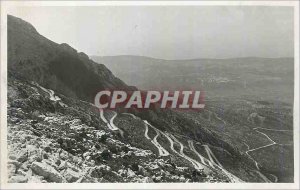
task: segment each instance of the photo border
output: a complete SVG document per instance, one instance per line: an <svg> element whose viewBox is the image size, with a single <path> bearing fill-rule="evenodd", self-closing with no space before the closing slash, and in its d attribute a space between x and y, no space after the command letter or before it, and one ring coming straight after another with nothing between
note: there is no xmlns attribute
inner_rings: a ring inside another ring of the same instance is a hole
<svg viewBox="0 0 300 190"><path fill-rule="evenodd" d="M1 1L1 65L0 70L1 84L0 103L1 109L0 113L1 135L1 189L299 189L299 2L297 1ZM208 183L66 183L57 184L53 183L26 183L22 184L16 183L7 183L7 162L8 158L7 149L7 14L8 10L21 7L24 6L289 6L294 7L294 91L294 161L294 183Z"/></svg>

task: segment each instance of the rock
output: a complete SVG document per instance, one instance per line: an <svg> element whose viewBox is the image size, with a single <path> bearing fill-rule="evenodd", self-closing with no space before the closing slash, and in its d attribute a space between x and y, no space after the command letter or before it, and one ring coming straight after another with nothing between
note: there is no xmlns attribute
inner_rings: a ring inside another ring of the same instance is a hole
<svg viewBox="0 0 300 190"><path fill-rule="evenodd" d="M29 180L31 178L33 173L31 169L29 169L26 174L26 176Z"/></svg>
<svg viewBox="0 0 300 190"><path fill-rule="evenodd" d="M44 148L45 152L49 152L47 153L51 152L51 148L48 146L47 146Z"/></svg>
<svg viewBox="0 0 300 190"><path fill-rule="evenodd" d="M18 158L14 155L9 155L9 159L12 160L16 160Z"/></svg>
<svg viewBox="0 0 300 190"><path fill-rule="evenodd" d="M28 173L22 170L18 170L17 174L21 175L22 176L26 176L27 174Z"/></svg>
<svg viewBox="0 0 300 190"><path fill-rule="evenodd" d="M95 160L91 160L90 163L91 166L95 166L96 164Z"/></svg>
<svg viewBox="0 0 300 190"><path fill-rule="evenodd" d="M85 152L83 155L83 157L86 157L91 155L91 152Z"/></svg>
<svg viewBox="0 0 300 190"><path fill-rule="evenodd" d="M72 161L77 164L78 164L82 162L82 159L81 158L77 156L73 156L73 160Z"/></svg>
<svg viewBox="0 0 300 190"><path fill-rule="evenodd" d="M91 156L87 156L86 159L88 161L92 160L91 159Z"/></svg>
<svg viewBox="0 0 300 190"><path fill-rule="evenodd" d="M179 176L175 175L174 175L170 177L172 178L170 179L177 180L179 179Z"/></svg>
<svg viewBox="0 0 300 190"><path fill-rule="evenodd" d="M60 144L55 142L52 144L52 147L57 149L58 148L60 147Z"/></svg>
<svg viewBox="0 0 300 190"><path fill-rule="evenodd" d="M49 157L47 153L44 153L43 156L44 159L48 159Z"/></svg>
<svg viewBox="0 0 300 190"><path fill-rule="evenodd" d="M131 169L134 171L139 171L140 166L136 163L134 163L131 165Z"/></svg>
<svg viewBox="0 0 300 190"><path fill-rule="evenodd" d="M26 141L31 141L29 140L33 139L35 138L31 135L26 135L25 138Z"/></svg>
<svg viewBox="0 0 300 190"><path fill-rule="evenodd" d="M29 180L25 177L20 175L16 176L12 176L11 178L9 178L8 182L11 183L25 183Z"/></svg>
<svg viewBox="0 0 300 190"><path fill-rule="evenodd" d="M107 174L111 171L111 168L109 166L105 165L101 165L90 169L89 174L92 177L99 178L106 175Z"/></svg>
<svg viewBox="0 0 300 190"><path fill-rule="evenodd" d="M101 154L101 157L106 160L110 159L112 157L111 154L110 150L106 149L104 149Z"/></svg>
<svg viewBox="0 0 300 190"><path fill-rule="evenodd" d="M28 158L28 154L27 150L23 149L16 155L16 160L19 162L25 162Z"/></svg>
<svg viewBox="0 0 300 190"><path fill-rule="evenodd" d="M121 170L118 170L118 174L121 176L123 176L123 177L127 175L127 171L123 169L119 169Z"/></svg>
<svg viewBox="0 0 300 190"><path fill-rule="evenodd" d="M130 156L132 156L133 155L133 151L128 151L127 155Z"/></svg>
<svg viewBox="0 0 300 190"><path fill-rule="evenodd" d="M33 155L27 158L29 159L25 160L31 163L35 161L37 161L37 159L41 156L37 154L35 155Z"/></svg>
<svg viewBox="0 0 300 190"><path fill-rule="evenodd" d="M8 164L8 175L10 176L15 174L17 170L17 167L13 164Z"/></svg>
<svg viewBox="0 0 300 190"><path fill-rule="evenodd" d="M95 178L93 178L88 176L85 176L81 177L78 181L77 179L76 183L96 183L101 182L103 178L98 178L98 180Z"/></svg>
<svg viewBox="0 0 300 190"><path fill-rule="evenodd" d="M61 160L57 159L55 162L56 165L59 166L60 166L61 162Z"/></svg>
<svg viewBox="0 0 300 190"><path fill-rule="evenodd" d="M144 177L146 178L143 178L141 182L144 183L152 183L155 182L151 179L153 178L148 177Z"/></svg>
<svg viewBox="0 0 300 190"><path fill-rule="evenodd" d="M155 181L161 181L162 177L161 176L157 176L155 179Z"/></svg>
<svg viewBox="0 0 300 190"><path fill-rule="evenodd" d="M68 153L66 151L62 151L59 155L59 157L63 160L67 160L68 158Z"/></svg>
<svg viewBox="0 0 300 190"><path fill-rule="evenodd" d="M180 182L185 182L187 180L183 177L185 176L180 176L180 179L179 177Z"/></svg>
<svg viewBox="0 0 300 190"><path fill-rule="evenodd" d="M66 161L65 161L61 162L61 163L58 168L59 170L63 170L67 168L68 165Z"/></svg>
<svg viewBox="0 0 300 190"><path fill-rule="evenodd" d="M54 182L59 182L57 183L65 182L65 180L58 171L57 171L52 167L49 165L45 163L35 162L33 162L31 168L35 173L44 177Z"/></svg>
<svg viewBox="0 0 300 190"><path fill-rule="evenodd" d="M69 168L67 169L63 172L63 175L68 182L74 182L78 180L80 178L81 174L77 172L76 172L73 170Z"/></svg>
<svg viewBox="0 0 300 190"><path fill-rule="evenodd" d="M43 177L41 176L32 176L28 179L28 183L42 183L43 179Z"/></svg>
<svg viewBox="0 0 300 190"><path fill-rule="evenodd" d="M42 162L47 164L52 167L56 170L58 170L58 166L55 164L53 160L46 159L45 158Z"/></svg>
<svg viewBox="0 0 300 190"><path fill-rule="evenodd" d="M26 149L29 153L30 151L30 154L36 154L38 151L39 153L39 151L36 146L32 145L28 145L27 143ZM34 142L33 140L32 142Z"/></svg>
<svg viewBox="0 0 300 190"><path fill-rule="evenodd" d="M148 176L149 174L146 170L146 169L139 165L138 168L139 166L138 170L138 173L142 175L143 176Z"/></svg>
<svg viewBox="0 0 300 190"><path fill-rule="evenodd" d="M21 163L15 160L10 160L9 159L8 164L12 164L16 166L17 167L18 167L22 164Z"/></svg>
<svg viewBox="0 0 300 190"><path fill-rule="evenodd" d="M43 114L42 114L38 116L39 118L44 119L45 119L46 116Z"/></svg>
<svg viewBox="0 0 300 190"><path fill-rule="evenodd" d="M35 161L40 162L42 161L42 158L39 156L32 158L35 159ZM34 160L33 161L34 161Z"/></svg>
<svg viewBox="0 0 300 190"><path fill-rule="evenodd" d="M129 168L128 167L127 174L128 177L133 177L137 175Z"/></svg>
<svg viewBox="0 0 300 190"><path fill-rule="evenodd" d="M155 170L159 169L159 167L156 163L155 164L151 164L147 167L151 170Z"/></svg>

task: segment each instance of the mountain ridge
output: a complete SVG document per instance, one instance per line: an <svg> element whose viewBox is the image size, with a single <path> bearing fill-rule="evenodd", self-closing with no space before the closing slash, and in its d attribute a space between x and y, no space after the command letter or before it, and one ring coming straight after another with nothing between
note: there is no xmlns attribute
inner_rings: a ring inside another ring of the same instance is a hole
<svg viewBox="0 0 300 190"><path fill-rule="evenodd" d="M159 58L143 55L135 55L125 54L122 54L118 55L110 55L104 56L94 55L90 55L91 58L107 58L118 57L122 57L127 58L125 57L139 58L143 58L156 60L171 61L191 61L212 60L230 60L253 59L294 59L294 57L265 57L253 56L239 57L221 58L195 58L177 59L171 59Z"/></svg>
<svg viewBox="0 0 300 190"><path fill-rule="evenodd" d="M61 93L85 99L92 100L92 94L96 94L95 89L99 90L112 87L119 88L131 88L122 81L113 75L111 71L106 68L103 64L98 64L92 61L87 55L82 52L78 52L66 43L58 44L40 35L32 25L25 21L14 16L8 15L8 63L9 61L8 67L9 75L17 76L40 83L40 84L53 89ZM81 86L76 85L71 86L73 80L81 81ZM90 77L90 80L85 80L84 77ZM68 72L68 69L73 69L73 72ZM85 73L83 76L80 72ZM64 76L67 72L68 76ZM64 66L63 69L59 67ZM64 74L60 74L62 71Z"/></svg>

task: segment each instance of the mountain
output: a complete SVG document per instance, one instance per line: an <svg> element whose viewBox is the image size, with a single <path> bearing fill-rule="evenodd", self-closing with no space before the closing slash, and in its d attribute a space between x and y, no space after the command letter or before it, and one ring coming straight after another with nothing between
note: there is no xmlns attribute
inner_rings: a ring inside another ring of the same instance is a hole
<svg viewBox="0 0 300 190"><path fill-rule="evenodd" d="M206 92L206 96L214 98L230 97L233 99L243 97L243 98L261 100L282 101L293 105L294 65L294 58L264 58L254 57L223 59L202 59L180 60L166 60L140 56L123 55L125 56L91 56L92 59L107 66L110 70L128 84L136 86L141 89L154 89L163 90L168 89L172 90L183 89L202 89Z"/></svg>
<svg viewBox="0 0 300 190"><path fill-rule="evenodd" d="M95 63L85 54L81 52L78 52L67 44L58 44L40 35L32 25L16 17L8 15L8 66L9 76L19 77L29 81L34 81L44 86L52 89L60 93L79 98L91 101L95 94L102 89L109 88L116 88L123 89L130 88L123 82L112 74L104 65Z"/></svg>
<svg viewBox="0 0 300 190"><path fill-rule="evenodd" d="M8 172L9 182L90 182L94 183L111 182L204 182L208 183L221 182L293 182L293 150L292 141L293 118L291 106L283 102L262 101L247 99L232 99L228 97L207 100L205 109L199 111L165 110L155 109L140 111L135 109L129 113L122 109L100 111L94 107L92 99L97 91L108 88L132 90L137 88L125 84L103 65L90 60L86 54L78 52L67 44L57 44L40 35L31 24L12 16L8 16L8 114L7 119L8 137ZM156 72L150 69L148 75L155 76ZM266 146L272 148L262 152ZM156 70L161 66L155 64Z"/></svg>

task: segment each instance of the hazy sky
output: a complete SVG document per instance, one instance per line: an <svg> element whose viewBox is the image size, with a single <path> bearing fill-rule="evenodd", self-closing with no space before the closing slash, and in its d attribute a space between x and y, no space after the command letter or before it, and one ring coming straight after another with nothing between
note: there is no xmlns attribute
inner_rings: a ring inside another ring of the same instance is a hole
<svg viewBox="0 0 300 190"><path fill-rule="evenodd" d="M141 55L166 59L214 58L244 57L248 56L271 57L282 57L293 56L293 8L289 7L253 7L249 6L243 7L234 6L204 7L203 6L191 7L162 6L158 7L117 7L109 6L107 7L24 7L10 11L10 14L21 18L33 24L40 34L58 43L68 43L76 49L90 55L98 55L102 56L111 55Z"/></svg>

